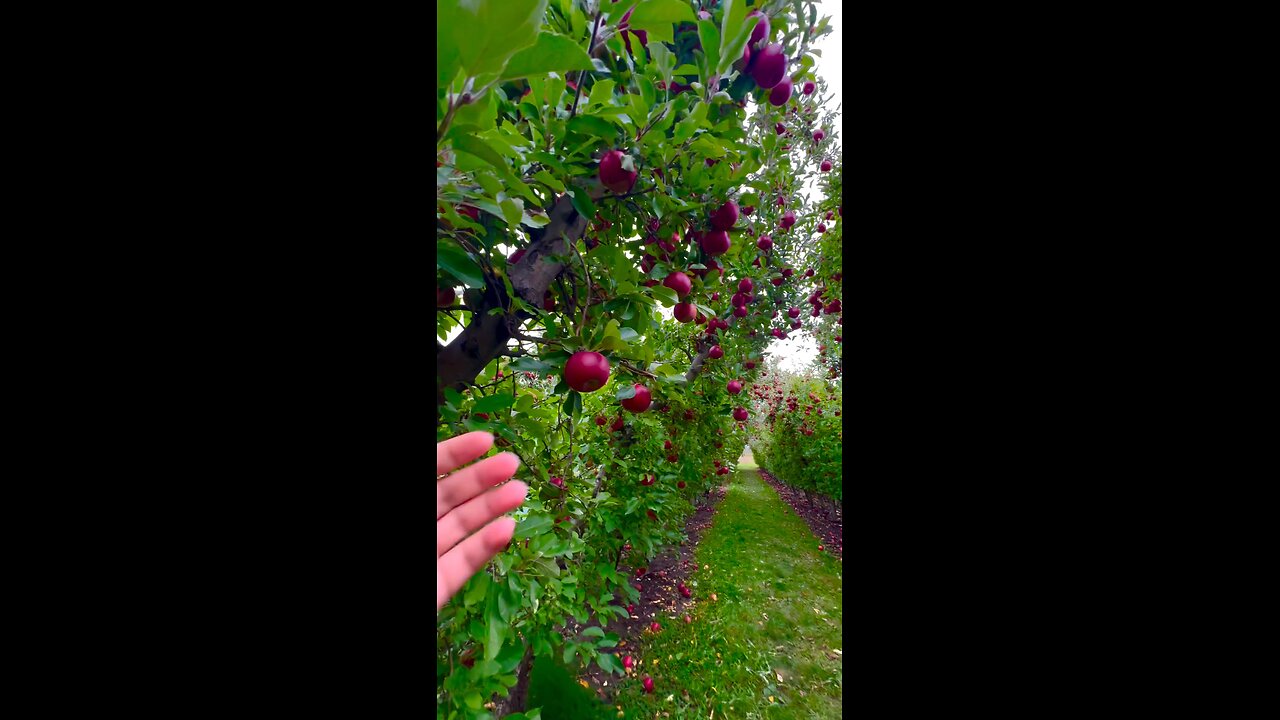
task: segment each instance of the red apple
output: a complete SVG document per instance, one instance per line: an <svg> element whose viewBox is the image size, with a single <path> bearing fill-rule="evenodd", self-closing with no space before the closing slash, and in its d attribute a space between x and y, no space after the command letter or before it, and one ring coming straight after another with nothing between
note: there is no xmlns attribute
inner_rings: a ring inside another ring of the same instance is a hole
<svg viewBox="0 0 1280 720"><path fill-rule="evenodd" d="M691 322L694 318L696 314L696 309L694 305L690 303L679 303L674 306L673 311L673 315L678 322L685 323Z"/></svg>
<svg viewBox="0 0 1280 720"><path fill-rule="evenodd" d="M588 351L578 351L566 363L564 371L564 379L571 388L581 393L592 392L602 388L608 381L610 374L610 365L607 359L600 353Z"/></svg>
<svg viewBox="0 0 1280 720"><path fill-rule="evenodd" d="M753 283L750 278L743 278L738 285L739 292L744 294L751 293L754 287Z"/></svg>
<svg viewBox="0 0 1280 720"><path fill-rule="evenodd" d="M654 684L652 678L649 676L645 676L643 680L643 685L645 693L652 693L654 688ZM655 622L654 625L658 625ZM655 628L655 632L657 631Z"/></svg>
<svg viewBox="0 0 1280 720"><path fill-rule="evenodd" d="M709 357L713 359L720 359L724 355L723 351L720 346L716 345L711 348L709 352Z"/></svg>
<svg viewBox="0 0 1280 720"><path fill-rule="evenodd" d="M788 229L794 225L796 221L794 211L788 210L783 216L780 221L780 225L784 230Z"/></svg>
<svg viewBox="0 0 1280 720"><path fill-rule="evenodd" d="M770 29L770 25L768 17L758 10L754 10L748 14L747 17L760 17L753 29L748 45L749 46L759 42L767 37Z"/></svg>
<svg viewBox="0 0 1280 720"><path fill-rule="evenodd" d="M599 170L599 177L602 184L616 194L624 194L629 191L634 184L638 175L631 157L618 150L611 150L601 159Z"/></svg>
<svg viewBox="0 0 1280 720"><path fill-rule="evenodd" d="M788 78L784 78L779 82L773 86L769 94L768 102L775 107L781 107L790 99L792 92L792 81ZM784 147L784 150L788 148Z"/></svg>
<svg viewBox="0 0 1280 720"><path fill-rule="evenodd" d="M759 87L768 89L776 86L784 79L787 63L783 45L779 43L774 43L766 46L753 56L753 61L750 74ZM786 94L790 96L789 86Z"/></svg>
<svg viewBox="0 0 1280 720"><path fill-rule="evenodd" d="M757 242L757 246L760 250L768 252L773 247L773 243L769 235L761 235Z"/></svg>
<svg viewBox="0 0 1280 720"><path fill-rule="evenodd" d="M675 291L678 297L682 298L689 293L692 287L692 283L688 276L682 272L676 271L669 274L663 281L663 285ZM691 314L690 319L693 319Z"/></svg>
<svg viewBox="0 0 1280 720"><path fill-rule="evenodd" d="M651 392L648 388L641 384L634 384L635 395L631 398L622 401L623 407L635 413L642 413L650 407L652 400Z"/></svg>
<svg viewBox="0 0 1280 720"><path fill-rule="evenodd" d="M723 230L712 230L703 237L701 244L702 249L709 255L716 256L724 254L730 247L731 243L727 232Z"/></svg>
<svg viewBox="0 0 1280 720"><path fill-rule="evenodd" d="M802 90L803 94L808 95L812 94L815 88L815 84L811 81L806 81L804 85Z"/></svg>
<svg viewBox="0 0 1280 720"><path fill-rule="evenodd" d="M825 233L827 228L825 224L820 222L817 227L817 231L820 233Z"/></svg>
<svg viewBox="0 0 1280 720"><path fill-rule="evenodd" d="M711 214L710 221L713 229L726 231L732 228L737 221L739 216L739 208L735 201L730 200L721 206Z"/></svg>
<svg viewBox="0 0 1280 720"><path fill-rule="evenodd" d="M558 488L564 488L564 482L563 478L559 477L552 477L549 482L554 486Z"/></svg>
<svg viewBox="0 0 1280 720"><path fill-rule="evenodd" d="M733 416L735 420L741 421L745 421L748 419L749 415L748 411L744 408L740 407L733 410Z"/></svg>
<svg viewBox="0 0 1280 720"><path fill-rule="evenodd" d="M727 391L731 394L735 395L741 393L742 389L742 383L737 380L730 380L727 385Z"/></svg>
<svg viewBox="0 0 1280 720"><path fill-rule="evenodd" d="M456 298L456 293L453 287L448 287L446 288L437 288L437 307L440 308L448 307L452 305Z"/></svg>
<svg viewBox="0 0 1280 720"><path fill-rule="evenodd" d="M820 168L822 172L828 172L832 169L832 165L830 161L825 160L821 162Z"/></svg>
<svg viewBox="0 0 1280 720"><path fill-rule="evenodd" d="M818 129L813 134L813 138L815 142L820 142L824 139L825 135L824 130Z"/></svg>

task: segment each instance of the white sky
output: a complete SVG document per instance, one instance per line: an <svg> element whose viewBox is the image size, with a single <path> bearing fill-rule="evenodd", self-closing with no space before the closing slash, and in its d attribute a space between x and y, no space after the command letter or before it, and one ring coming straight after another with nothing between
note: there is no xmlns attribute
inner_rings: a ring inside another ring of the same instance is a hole
<svg viewBox="0 0 1280 720"><path fill-rule="evenodd" d="M843 94L842 79L842 2L829 2L818 4L819 19L829 15L831 32L815 42L814 48L821 52L821 57L815 57L816 74L827 82L827 91L832 97L829 103L833 111L838 104L840 109L835 111L837 128L831 128L833 135L838 127L842 127ZM815 360L818 352L817 343L804 329L788 332L788 340L771 340L765 351L786 370L796 371ZM806 183L806 190L811 198L818 198L822 195L815 183ZM447 344L462 331L456 326L448 335ZM842 145L843 138L836 135L836 141Z"/></svg>

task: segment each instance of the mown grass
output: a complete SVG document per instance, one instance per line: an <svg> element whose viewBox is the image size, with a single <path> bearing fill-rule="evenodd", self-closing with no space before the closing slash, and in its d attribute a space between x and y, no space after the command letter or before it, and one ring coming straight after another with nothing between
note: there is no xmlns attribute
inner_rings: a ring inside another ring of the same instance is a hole
<svg viewBox="0 0 1280 720"><path fill-rule="evenodd" d="M665 711L675 718L717 718L839 718L842 712L842 630L841 564L830 556L817 551L818 542L802 519L788 512L785 504L753 469L736 472L727 495L695 553L699 566L688 582L697 601L687 625L682 617L664 617L660 634L646 633L628 648L637 661L635 672L618 681L620 693L604 717L648 718ZM641 683L645 674L654 677L655 692L645 695Z"/></svg>

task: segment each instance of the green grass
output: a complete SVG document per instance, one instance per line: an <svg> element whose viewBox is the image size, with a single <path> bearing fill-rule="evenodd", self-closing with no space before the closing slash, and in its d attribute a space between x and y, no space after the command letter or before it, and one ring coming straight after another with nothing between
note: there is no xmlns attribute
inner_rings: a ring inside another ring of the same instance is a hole
<svg viewBox="0 0 1280 720"><path fill-rule="evenodd" d="M618 681L621 693L613 704L623 708L627 718L653 717L656 712L669 712L671 718L708 718L713 709L717 718L837 718L842 716L842 654L842 630L841 564L832 557L816 550L818 543L802 519L790 513L775 491L760 480L757 471L738 471L712 524L696 550L698 569L688 582L697 601L690 626L681 618L664 617L659 635L646 634L628 648L639 662L634 675ZM645 674L655 678L654 694L644 695L640 682ZM617 708L605 708L618 718Z"/></svg>
<svg viewBox="0 0 1280 720"><path fill-rule="evenodd" d="M745 471L758 469L759 466L755 463L753 453L749 445L744 451L743 456L738 460L737 469Z"/></svg>

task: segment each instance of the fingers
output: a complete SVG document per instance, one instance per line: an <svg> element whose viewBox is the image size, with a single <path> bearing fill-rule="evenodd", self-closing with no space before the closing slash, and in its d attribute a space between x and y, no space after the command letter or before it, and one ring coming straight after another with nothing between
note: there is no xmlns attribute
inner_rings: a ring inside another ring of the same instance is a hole
<svg viewBox="0 0 1280 720"><path fill-rule="evenodd" d="M485 527L481 531L470 536L437 560L437 611L478 571L510 542L514 532L515 520L508 517L502 517Z"/></svg>
<svg viewBox="0 0 1280 720"><path fill-rule="evenodd" d="M437 530L437 557L443 555L462 540L497 517L516 508L523 503L527 496L528 486L520 481L513 481L490 490L455 508L438 521Z"/></svg>
<svg viewBox="0 0 1280 720"><path fill-rule="evenodd" d="M476 431L453 438L437 444L437 476L442 475L450 472L481 456L493 446L493 435L486 432Z"/></svg>
<svg viewBox="0 0 1280 720"><path fill-rule="evenodd" d="M448 477L437 482L437 521L453 509L479 495L489 488L510 479L514 474L519 465L519 459L512 453L502 453L453 473Z"/></svg>

